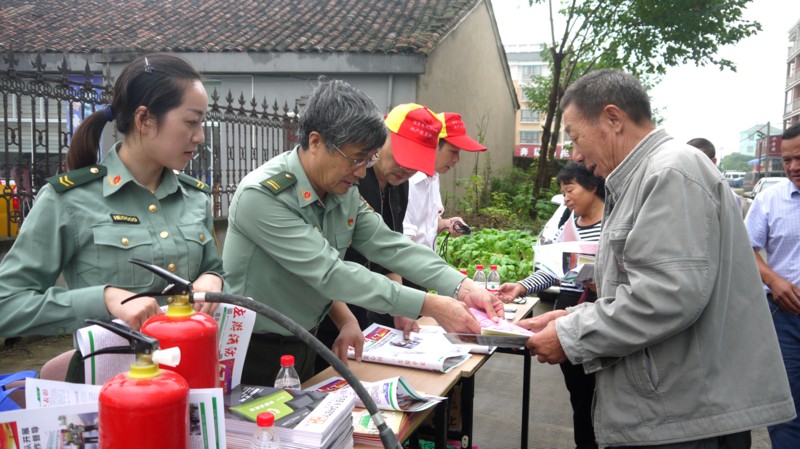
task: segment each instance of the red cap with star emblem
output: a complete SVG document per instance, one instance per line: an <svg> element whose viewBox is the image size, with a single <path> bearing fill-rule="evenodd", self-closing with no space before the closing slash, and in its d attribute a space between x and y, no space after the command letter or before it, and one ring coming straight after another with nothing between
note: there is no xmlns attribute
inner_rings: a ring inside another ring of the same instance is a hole
<svg viewBox="0 0 800 449"><path fill-rule="evenodd" d="M412 103L398 105L392 109L386 117L385 122L391 133L392 153L395 160L403 167L424 172L429 176L433 176L435 169L436 150L438 145L439 134L442 128L442 124L433 113L424 106Z"/></svg>
<svg viewBox="0 0 800 449"><path fill-rule="evenodd" d="M443 125L439 138L443 139L459 149L474 152L481 151L486 151L486 147L482 145L467 135L465 125L460 114L449 112L445 112L436 115Z"/></svg>

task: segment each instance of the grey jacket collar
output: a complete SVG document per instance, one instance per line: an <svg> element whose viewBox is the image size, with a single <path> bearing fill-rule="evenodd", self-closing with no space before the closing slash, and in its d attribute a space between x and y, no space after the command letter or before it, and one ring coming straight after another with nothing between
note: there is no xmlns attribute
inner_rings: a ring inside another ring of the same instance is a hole
<svg viewBox="0 0 800 449"><path fill-rule="evenodd" d="M633 149L623 160L608 176L605 182L606 194L606 207L609 212L613 208L615 201L622 193L626 191L633 177L631 175L637 168L643 160L650 157L657 148L658 148L665 142L673 139L663 128L656 128L651 132L641 141Z"/></svg>

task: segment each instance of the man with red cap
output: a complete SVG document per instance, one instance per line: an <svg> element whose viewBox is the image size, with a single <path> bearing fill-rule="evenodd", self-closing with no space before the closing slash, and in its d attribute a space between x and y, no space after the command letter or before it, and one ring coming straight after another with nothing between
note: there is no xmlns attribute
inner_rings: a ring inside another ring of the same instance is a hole
<svg viewBox="0 0 800 449"><path fill-rule="evenodd" d="M385 223L392 231L403 233L403 222L408 201L408 179L418 171L427 175L434 175L438 140L442 124L436 116L424 106L412 103L398 105L384 118L390 135L377 154L378 158L374 165L367 168L365 177L358 182L358 191L362 198L382 217ZM406 335L410 332L420 330L415 319L372 312L357 305L349 304L350 309L358 320L362 330L374 322L403 330ZM402 277L378 264L371 262L354 248L350 247L346 252L344 260L361 264L373 272L385 275L390 279L402 284ZM330 348L340 332L329 316L321 323L316 337ZM317 371L323 369L328 365L323 359L317 358Z"/></svg>
<svg viewBox="0 0 800 449"><path fill-rule="evenodd" d="M434 174L418 173L409 179L409 205L407 209L403 225L404 229L403 233L414 241L435 250L436 236L445 229L453 236L463 235L461 231L453 227L455 223L465 223L460 217L442 218L444 210L441 198L439 175L447 172L460 161L460 150L473 152L486 151L486 147L467 135L466 128L460 114L449 112L436 114L442 124L436 157Z"/></svg>

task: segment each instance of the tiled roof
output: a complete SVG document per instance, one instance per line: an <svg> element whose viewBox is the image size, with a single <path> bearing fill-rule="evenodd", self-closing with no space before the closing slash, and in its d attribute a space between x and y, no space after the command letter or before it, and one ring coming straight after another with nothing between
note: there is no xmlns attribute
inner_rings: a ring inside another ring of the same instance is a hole
<svg viewBox="0 0 800 449"><path fill-rule="evenodd" d="M0 49L27 52L57 52L80 53L111 52L127 49L142 51L201 52L279 52L324 53L335 52L393 54L426 54L433 50L443 36L457 25L480 0L1 0L0 5Z"/></svg>

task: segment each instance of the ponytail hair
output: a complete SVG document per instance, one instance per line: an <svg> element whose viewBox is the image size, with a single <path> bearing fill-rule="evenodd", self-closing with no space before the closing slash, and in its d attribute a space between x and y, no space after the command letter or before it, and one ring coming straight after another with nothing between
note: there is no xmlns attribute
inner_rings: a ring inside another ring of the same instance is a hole
<svg viewBox="0 0 800 449"><path fill-rule="evenodd" d="M169 54L153 54L139 57L124 67L114 85L111 105L88 116L78 127L73 134L67 156L67 170L73 170L97 163L97 154L101 136L106 123L114 121L116 130L126 136L134 130L134 117L138 106L145 106L159 124L165 115L183 102L184 92L189 83L196 80L202 80L202 76L182 58Z"/></svg>
<svg viewBox="0 0 800 449"><path fill-rule="evenodd" d="M105 110L101 109L91 114L82 121L72 136L67 156L66 165L67 170L73 170L95 164L97 161L97 151L102 133L108 120Z"/></svg>

